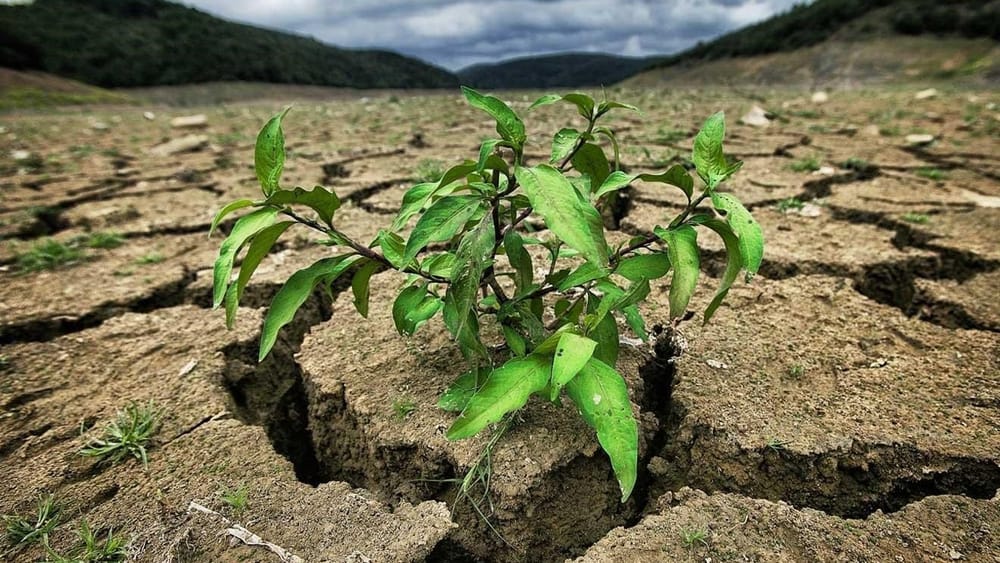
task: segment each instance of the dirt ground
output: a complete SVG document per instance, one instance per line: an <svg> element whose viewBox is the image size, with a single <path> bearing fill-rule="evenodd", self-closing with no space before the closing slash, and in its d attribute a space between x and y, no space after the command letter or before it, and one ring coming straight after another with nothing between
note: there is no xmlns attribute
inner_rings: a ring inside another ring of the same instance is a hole
<svg viewBox="0 0 1000 563"><path fill-rule="evenodd" d="M938 86L938 95L916 100L916 86L832 93L824 104L799 91L615 91L614 96L644 110L615 118L628 171L656 171L687 158L700 121L717 110L727 110L727 152L746 163L728 188L750 207L766 232L765 259L757 279L737 285L710 325L698 320L724 267L721 242L703 236L702 283L692 308L699 316L668 329L667 282L655 283L644 315L658 337L646 345L628 338L619 361L640 423L640 480L630 500L622 505L607 458L572 408L532 400L494 452L489 499L480 499L493 531L455 489L488 437L453 443L443 437L453 416L434 407L438 395L461 370L462 360L436 320L408 339L394 332L389 308L400 279L388 272L374 276L370 319L357 317L349 291L314 295L263 364L256 361L262 309L291 273L332 252L295 230L262 265L246 293L235 331L226 331L222 312L210 310L211 266L222 236L206 237L214 211L229 201L258 194L252 165L255 131L291 99L199 107L138 106L0 114L0 509L0 514L32 514L38 495L55 494L64 515L50 542L57 552L72 547L80 520L128 538L130 558L143 561L1000 561L1000 95ZM366 242L391 221L402 193L428 171L474 156L492 125L455 93L377 93L298 101L285 122L289 156L285 184L333 187L345 202L335 220L341 229ZM163 414L147 466L133 459L109 467L77 454L129 401L152 402ZM681 207L676 194L653 185L635 185L610 221L621 238L652 231ZM574 122L575 111L557 105L527 113L530 162L545 161L552 133ZM21 273L22 257L50 238L80 249L81 257L54 269ZM38 561L46 552L2 543L0 560ZM755 104L769 111L772 123L760 128L737 122ZM82 241L97 232L121 235L116 248L89 248ZM173 129L170 118L205 113L206 126ZM222 491L247 490L245 510L224 503ZM191 149L166 155L162 143L187 137ZM522 112L536 94L505 95ZM249 545L242 528L272 546ZM931 134L934 141L917 143L912 134Z"/></svg>

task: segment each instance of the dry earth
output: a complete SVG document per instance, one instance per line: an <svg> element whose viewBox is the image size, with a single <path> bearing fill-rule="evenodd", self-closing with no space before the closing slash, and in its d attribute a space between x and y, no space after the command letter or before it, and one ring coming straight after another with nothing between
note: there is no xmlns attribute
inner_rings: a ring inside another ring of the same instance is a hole
<svg viewBox="0 0 1000 563"><path fill-rule="evenodd" d="M764 228L768 246L760 277L736 288L710 325L692 319L667 329L666 283L656 284L645 312L657 341L625 346L618 367L626 376L641 426L639 483L630 501L621 505L607 459L573 410L533 400L494 453L491 498L481 505L507 545L485 526L467 501L456 504L455 479L464 474L486 438L451 444L442 434L453 416L434 408L435 399L462 367L460 359L435 321L408 339L396 335L388 311L398 277L375 276L370 319L357 318L349 294L315 294L265 363L255 363L262 308L289 274L331 251L297 232L263 263L246 296L235 331L226 332L221 313L210 311L210 268L220 240L205 237L214 211L232 199L256 196L251 147L257 128L286 101L179 109L140 106L0 115L0 496L0 514L29 514L38 495L53 493L65 509L51 545L58 551L71 546L80 519L129 538L131 557L145 561L280 561L273 551L237 541L226 530L238 524L305 561L932 561L1000 561L1000 99L995 92L949 91L916 101L916 87L833 93L821 105L802 92L706 92L630 90L615 94L645 111L616 118L629 171L656 170L684 160L701 119L720 108L730 115L729 152L747 163L729 187L750 206ZM430 160L447 163L473 156L492 126L454 94L379 94L298 103L286 122L289 154L286 184L330 186L346 201L336 218L342 229L365 241L390 220L401 195ZM128 401L151 401L164 413L145 467L134 459L109 467L77 454ZM649 231L680 207L674 193L638 184L609 220L623 237ZM42 272L19 273L19 258L46 238L64 242L108 231L124 237L117 249L88 248L75 262ZM528 116L532 161L544 160L550 135L574 117L565 107L548 107ZM705 306L723 266L720 243L705 237L697 312ZM736 119L756 103L773 113L767 128L739 124ZM190 131L170 128L170 117L206 113L208 126ZM2 545L0 559L39 561L43 550ZM225 505L219 492L242 486L249 492L245 512ZM190 135L191 150L166 155L151 148ZM912 145L906 134L933 134L931 144ZM522 111L534 95L508 95Z"/></svg>

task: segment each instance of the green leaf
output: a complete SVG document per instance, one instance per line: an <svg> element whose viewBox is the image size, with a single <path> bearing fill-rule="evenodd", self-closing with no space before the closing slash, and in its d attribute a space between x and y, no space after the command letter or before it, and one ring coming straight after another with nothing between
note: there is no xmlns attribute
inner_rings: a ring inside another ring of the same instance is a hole
<svg viewBox="0 0 1000 563"><path fill-rule="evenodd" d="M599 104L598 109L598 114L602 115L613 109L625 109L641 113L639 109L636 106L614 101L604 101Z"/></svg>
<svg viewBox="0 0 1000 563"><path fill-rule="evenodd" d="M495 236L491 217L487 213L477 225L463 236L458 246L450 284L445 295L445 307L444 316L445 324L456 338L460 338L470 315L474 310L483 272L492 264Z"/></svg>
<svg viewBox="0 0 1000 563"><path fill-rule="evenodd" d="M581 134L578 130L571 128L563 128L554 135L551 152L550 163L555 164L560 162L568 156L572 152L580 138Z"/></svg>
<svg viewBox="0 0 1000 563"><path fill-rule="evenodd" d="M505 414L520 409L527 401L530 395L544 388L549 379L550 366L548 358L532 354L521 358L514 358L492 372L483 385L472 397L463 411L448 430L446 435L449 440L463 439L475 435L489 424L499 421Z"/></svg>
<svg viewBox="0 0 1000 563"><path fill-rule="evenodd" d="M443 304L441 300L428 292L425 285L411 285L404 288L398 295L392 307L392 315L396 328L401 334L410 336L426 321L433 317L441 308Z"/></svg>
<svg viewBox="0 0 1000 563"><path fill-rule="evenodd" d="M388 261L397 269L404 269L411 264L403 261L403 256L405 248L405 244L401 236L381 228L377 236L377 240L383 254Z"/></svg>
<svg viewBox="0 0 1000 563"><path fill-rule="evenodd" d="M638 459L638 426L634 417L625 381L611 366L593 357L566 386L567 393L579 410L585 421L595 430L601 447L608 455L620 486L622 503L628 499L636 482Z"/></svg>
<svg viewBox="0 0 1000 563"><path fill-rule="evenodd" d="M639 254L623 259L618 265L614 273L622 276L631 281L635 282L643 279L648 280L652 280L657 279L666 275L670 269L670 261L668 253L653 253L649 254Z"/></svg>
<svg viewBox="0 0 1000 563"><path fill-rule="evenodd" d="M708 118L694 140L692 160L699 175L706 184L709 190L713 190L742 166L742 162L729 163L726 159L723 152L723 141L725 134L725 121L723 112L719 112Z"/></svg>
<svg viewBox="0 0 1000 563"><path fill-rule="evenodd" d="M621 309L626 319L627 324L640 339L644 342L648 341L648 335L645 329L645 323L637 305L629 305Z"/></svg>
<svg viewBox="0 0 1000 563"><path fill-rule="evenodd" d="M694 182L690 175L684 167L678 164L673 166L663 173L657 174L641 174L635 177L645 182L652 182L668 184L680 188L690 201L693 193Z"/></svg>
<svg viewBox="0 0 1000 563"><path fill-rule="evenodd" d="M760 226L753 218L749 211L731 194L713 192L711 196L714 208L721 211L725 212L727 222L739 239L739 249L746 272L746 281L750 281L757 272L762 260L764 243L763 232Z"/></svg>
<svg viewBox="0 0 1000 563"><path fill-rule="evenodd" d="M551 104L559 101L562 99L562 95L550 94L546 94L537 99L529 108L529 111L538 107Z"/></svg>
<svg viewBox="0 0 1000 563"><path fill-rule="evenodd" d="M486 112L496 120L496 130L503 140L511 142L519 153L526 139L525 127L522 121L508 105L496 97L482 94L466 86L462 86L463 93L470 105Z"/></svg>
<svg viewBox="0 0 1000 563"><path fill-rule="evenodd" d="M213 277L213 307L217 308L221 305L230 282L233 264L237 254L244 244L248 240L260 231L274 223L277 212L275 208L262 208L240 218L235 224L230 234L221 244L219 255L214 264Z"/></svg>
<svg viewBox="0 0 1000 563"><path fill-rule="evenodd" d="M594 129L594 133L603 135L611 142L614 155L614 164L616 172L619 169L621 160L620 157L620 146L616 135L611 129L605 126L601 126Z"/></svg>
<svg viewBox="0 0 1000 563"><path fill-rule="evenodd" d="M369 310L370 292L370 278L380 267L379 263L369 259L365 264L356 271L352 279L352 291L354 298L354 304L357 311L363 318L367 318Z"/></svg>
<svg viewBox="0 0 1000 563"><path fill-rule="evenodd" d="M583 285L592 281L607 276L606 272L599 269L590 262L586 262L574 270L564 279L557 284L559 291L565 291L571 288Z"/></svg>
<svg viewBox="0 0 1000 563"><path fill-rule="evenodd" d="M451 253L446 252L442 253L430 255L423 259L421 263L421 270L429 274L440 277L450 279L452 274L455 259L455 255Z"/></svg>
<svg viewBox="0 0 1000 563"><path fill-rule="evenodd" d="M482 143L480 148L479 159L477 163L476 172L481 173L486 169L487 165L497 146L511 146L511 143L500 139L488 139Z"/></svg>
<svg viewBox="0 0 1000 563"><path fill-rule="evenodd" d="M594 194L594 200L599 199L605 195L621 189L627 186L633 181L633 177L621 171L615 171L606 177L602 184L598 187Z"/></svg>
<svg viewBox="0 0 1000 563"><path fill-rule="evenodd" d="M292 220L274 224L259 231L250 241L246 256L242 262L236 284L232 285L229 291L233 292L231 299L228 291L226 296L227 324L231 329L235 318L235 310L251 277L261 262L284 231L294 223Z"/></svg>
<svg viewBox="0 0 1000 563"><path fill-rule="evenodd" d="M594 118L595 101L588 95L580 93L571 93L560 97L564 101L570 103L576 106L580 115L586 119L590 120Z"/></svg>
<svg viewBox="0 0 1000 563"><path fill-rule="evenodd" d="M599 146L592 143L584 143L577 152L572 159L573 168L590 179L590 188L589 193L595 193L610 174L610 165L605 154Z"/></svg>
<svg viewBox="0 0 1000 563"><path fill-rule="evenodd" d="M468 175L475 172L479 164L469 161L449 168L438 182L435 192L453 183L460 181L465 181Z"/></svg>
<svg viewBox="0 0 1000 563"><path fill-rule="evenodd" d="M511 266L515 271L515 285L519 294L532 285L533 281L534 269L532 260L530 255L524 248L524 243L521 235L511 228L504 236L504 248L509 262Z"/></svg>
<svg viewBox="0 0 1000 563"><path fill-rule="evenodd" d="M403 228L411 217L421 211L430 200L439 185L436 183L422 183L413 186L403 195L401 208L393 222L391 229L394 231L398 231Z"/></svg>
<svg viewBox="0 0 1000 563"><path fill-rule="evenodd" d="M292 320L296 313L319 283L330 284L361 257L354 255L344 255L319 260L310 266L294 273L286 282L274 297L264 320L260 342L259 361L263 360L271 350L277 338L278 331Z"/></svg>
<svg viewBox="0 0 1000 563"><path fill-rule="evenodd" d="M229 203L218 212L214 218L210 227L209 236L210 238L219 224L226 216L235 211L244 208L254 205L254 201L247 199L241 199Z"/></svg>
<svg viewBox="0 0 1000 563"><path fill-rule="evenodd" d="M669 256L674 271L671 282L669 294L670 314L671 318L677 318L684 315L688 304L697 284L699 274L700 262L697 244L697 234L694 228L689 225L683 225L676 228L668 230L657 227L654 232L667 243Z"/></svg>
<svg viewBox="0 0 1000 563"><path fill-rule="evenodd" d="M716 219L707 219L702 224L718 233L724 242L727 254L727 266L716 294L704 313L704 322L708 322L724 299L743 266L743 259L740 251L738 238L727 223Z"/></svg>
<svg viewBox="0 0 1000 563"><path fill-rule="evenodd" d="M280 123L290 109L290 106L270 119L260 131L256 141L254 157L255 171L265 197L269 197L279 186L280 177L283 170L285 160L284 143L284 138Z"/></svg>
<svg viewBox="0 0 1000 563"><path fill-rule="evenodd" d="M614 366L617 361L619 350L619 334L617 324L613 315L608 314L598 324L586 334L598 343L593 355L597 359L609 365ZM592 314L596 312L599 305L599 300L592 296L588 300L587 307L588 313Z"/></svg>
<svg viewBox="0 0 1000 563"><path fill-rule="evenodd" d="M464 373L450 385L446 391L440 396L437 404L438 408L450 412L460 412L464 410L472 396L475 394L477 386L477 375L476 370L471 370Z"/></svg>
<svg viewBox="0 0 1000 563"><path fill-rule="evenodd" d="M408 265L426 245L432 242L446 241L452 238L482 206L483 201L480 195L466 195L443 197L433 204L419 219L406 244L401 262Z"/></svg>
<svg viewBox="0 0 1000 563"><path fill-rule="evenodd" d="M554 354L552 366L550 390L550 399L555 400L563 386L570 382L591 358L597 346L597 342L589 338L570 332L565 332L561 336Z"/></svg>
<svg viewBox="0 0 1000 563"><path fill-rule="evenodd" d="M527 343L522 335L514 328L505 324L501 324L501 329L505 340L513 353L517 356L525 356L527 349Z"/></svg>
<svg viewBox="0 0 1000 563"><path fill-rule="evenodd" d="M582 199L566 178L555 168L544 164L532 168L518 167L516 175L534 209L543 217L548 228L567 245L578 251L589 261L603 271L607 270L609 255L608 247L604 235L603 223L600 214L593 205Z"/></svg>
<svg viewBox="0 0 1000 563"><path fill-rule="evenodd" d="M339 197L333 192L321 186L315 186L310 192L298 186L292 190L277 190L270 195L265 202L267 205L281 206L298 204L307 206L315 211L323 222L328 226L332 225L333 214L341 205Z"/></svg>

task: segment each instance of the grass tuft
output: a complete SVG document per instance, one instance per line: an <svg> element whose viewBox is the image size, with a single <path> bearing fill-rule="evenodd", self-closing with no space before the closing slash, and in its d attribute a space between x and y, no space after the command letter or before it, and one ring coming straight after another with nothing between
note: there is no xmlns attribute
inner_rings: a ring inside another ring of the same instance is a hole
<svg viewBox="0 0 1000 563"><path fill-rule="evenodd" d="M425 159L420 161L414 174L414 180L419 183L437 182L442 178L445 172L444 165L441 161L432 159Z"/></svg>
<svg viewBox="0 0 1000 563"><path fill-rule="evenodd" d="M17 546L39 543L46 544L48 540L48 535L58 526L61 510L53 495L39 496L36 512L31 520L20 515L3 515L2 519L4 523L6 538L13 544Z"/></svg>
<svg viewBox="0 0 1000 563"><path fill-rule="evenodd" d="M699 544L708 548L708 530L704 528L698 528L696 529L682 529L680 533L684 546L689 549L694 547Z"/></svg>
<svg viewBox="0 0 1000 563"><path fill-rule="evenodd" d="M249 489L246 485L242 484L235 488L225 488L219 492L219 496L223 503L230 507L234 513L238 515L245 512L248 502Z"/></svg>
<svg viewBox="0 0 1000 563"><path fill-rule="evenodd" d="M17 256L16 261L18 272L26 273L50 270L79 261L84 258L84 253L77 245L64 243L51 239L46 239L36 243L27 251Z"/></svg>
<svg viewBox="0 0 1000 563"><path fill-rule="evenodd" d="M101 539L90 526L87 520L83 518L77 531L78 539L78 544L66 555L59 554L46 546L48 552L47 563L110 563L123 561L128 557L127 548L128 540L121 536L115 535L112 530L109 530L106 537Z"/></svg>
<svg viewBox="0 0 1000 563"><path fill-rule="evenodd" d="M161 413L150 403L142 405L133 402L117 413L116 419L106 426L102 437L93 439L78 453L83 456L99 458L100 463L116 464L129 456L141 460L144 466L148 465L146 445L156 431Z"/></svg>

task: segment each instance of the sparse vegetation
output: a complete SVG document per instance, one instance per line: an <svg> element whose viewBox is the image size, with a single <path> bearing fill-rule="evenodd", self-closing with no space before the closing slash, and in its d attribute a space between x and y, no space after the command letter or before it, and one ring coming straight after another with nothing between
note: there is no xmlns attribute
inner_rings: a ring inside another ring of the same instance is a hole
<svg viewBox="0 0 1000 563"><path fill-rule="evenodd" d="M784 215L790 211L796 211L801 210L805 204L796 197L791 197L779 201L775 206L776 209Z"/></svg>
<svg viewBox="0 0 1000 563"><path fill-rule="evenodd" d="M680 535L684 546L689 549L693 548L699 545L704 547L708 547L708 536L709 534L707 528L685 528L680 531Z"/></svg>
<svg viewBox="0 0 1000 563"><path fill-rule="evenodd" d="M148 465L147 448L148 443L156 431L161 413L151 403L141 404L133 402L117 413L115 420L106 425L102 437L91 440L79 453L83 456L98 458L101 463L117 464L129 456L141 460L144 466Z"/></svg>
<svg viewBox="0 0 1000 563"><path fill-rule="evenodd" d="M392 405L394 416L397 420L404 420L417 409L417 405L412 400L406 399L396 399Z"/></svg>
<svg viewBox="0 0 1000 563"><path fill-rule="evenodd" d="M113 249L122 246L126 239L120 234L112 232L96 232L82 238L83 245L89 248L100 249Z"/></svg>
<svg viewBox="0 0 1000 563"><path fill-rule="evenodd" d="M902 215L902 219L907 222L917 224L927 224L930 220L930 216L926 214L914 212L908 212Z"/></svg>
<svg viewBox="0 0 1000 563"><path fill-rule="evenodd" d="M47 563L114 563L124 561L128 555L127 546L128 540L121 536L115 535L111 529L103 539L92 529L88 521L84 518L81 522L77 531L78 539L77 545L66 554L59 554L46 545L46 551L48 552Z"/></svg>
<svg viewBox="0 0 1000 563"><path fill-rule="evenodd" d="M821 164L818 158L814 156L809 156L797 160L790 164L789 167L792 171L799 172L811 172L819 170L821 166Z"/></svg>
<svg viewBox="0 0 1000 563"><path fill-rule="evenodd" d="M796 379L800 379L805 373L805 367L801 364L796 364L791 366L788 370L788 374L791 378Z"/></svg>
<svg viewBox="0 0 1000 563"><path fill-rule="evenodd" d="M414 180L419 183L423 183L436 182L441 179L445 172L444 163L438 160L430 159L424 159L418 163L417 167L414 173Z"/></svg>
<svg viewBox="0 0 1000 563"><path fill-rule="evenodd" d="M930 167L921 167L914 172L917 176L937 182L944 181L947 177L947 173L941 169Z"/></svg>
<svg viewBox="0 0 1000 563"><path fill-rule="evenodd" d="M19 515L3 515L2 519L5 527L5 534L9 542L16 546L28 545L38 543L47 544L49 535L59 524L61 508L52 494L38 497L36 511L32 517L26 517Z"/></svg>
<svg viewBox="0 0 1000 563"><path fill-rule="evenodd" d="M769 437L766 442L766 447L773 451L778 452L786 449L786 446L792 442L788 441L785 441L775 437Z"/></svg>
<svg viewBox="0 0 1000 563"><path fill-rule="evenodd" d="M165 256L161 253L157 251L152 251L140 257L135 262L140 265L148 265L161 263L165 260Z"/></svg>
<svg viewBox="0 0 1000 563"><path fill-rule="evenodd" d="M245 511L248 503L249 493L249 488L244 484L234 488L226 488L219 492L219 496L223 503L227 505L236 515L242 515Z"/></svg>
<svg viewBox="0 0 1000 563"><path fill-rule="evenodd" d="M60 242L53 239L45 239L36 243L28 250L14 258L19 272L26 273L50 270L80 261L84 259L84 253L78 245Z"/></svg>

